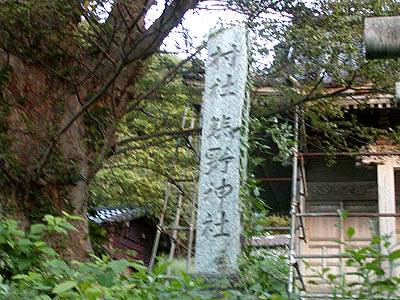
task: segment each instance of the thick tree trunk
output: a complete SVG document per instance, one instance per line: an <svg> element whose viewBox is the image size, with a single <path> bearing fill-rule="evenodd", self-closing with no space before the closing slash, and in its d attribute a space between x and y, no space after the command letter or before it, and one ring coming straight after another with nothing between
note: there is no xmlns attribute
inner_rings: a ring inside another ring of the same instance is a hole
<svg viewBox="0 0 400 300"><path fill-rule="evenodd" d="M7 74L7 83L3 89L2 111L7 113L7 122L2 128L2 139L3 145L8 151L2 151L2 165L4 174L2 180L2 191L7 191L1 194L4 213L22 221L25 226L38 221L46 214L54 214L59 215L63 211L81 217L84 221L74 221L79 232L71 232L66 240L65 251L62 251L65 258L86 259L91 251L91 245L88 237L87 210L89 162L91 153L85 140L86 131L82 120L77 120L61 137L55 137L57 130L72 118L82 106L75 97L70 94L63 83L51 76L44 70L36 65L29 65L17 57L9 55L7 70L3 68L2 72ZM57 138L56 146L49 161L45 166L41 166L44 155L51 147L51 140ZM42 172L38 173L38 168L42 168Z"/></svg>

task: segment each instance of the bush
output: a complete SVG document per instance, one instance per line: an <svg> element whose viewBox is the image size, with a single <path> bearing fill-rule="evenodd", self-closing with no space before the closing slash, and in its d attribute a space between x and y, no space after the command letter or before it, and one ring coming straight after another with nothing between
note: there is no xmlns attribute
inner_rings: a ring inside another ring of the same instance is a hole
<svg viewBox="0 0 400 300"><path fill-rule="evenodd" d="M287 289L288 269L288 258L283 256L279 256L265 250L258 251L252 250L248 254L243 256L241 260L242 285L247 290L247 294L251 294L255 295L260 299L288 299Z"/></svg>
<svg viewBox="0 0 400 300"><path fill-rule="evenodd" d="M25 232L18 228L18 222L0 217L0 255L1 259L0 278L0 299L9 300L56 300L60 299L75 300L114 300L137 299L210 299L211 294L203 291L207 288L203 279L193 279L182 271L179 277L166 277L165 273L168 265L164 263L158 264L152 274L148 274L148 269L139 263L125 259L111 260L106 256L98 257L92 255L92 261L86 262L73 261L68 264L46 243L45 236L52 233L67 234L66 230L76 230L67 220L72 216L56 217L45 215L43 224L32 225L29 232Z"/></svg>
<svg viewBox="0 0 400 300"><path fill-rule="evenodd" d="M388 241L388 237L374 236L371 240L369 245L365 247L354 246L351 242L343 243L345 246L344 254L347 267L353 267L356 271L350 273L340 274L331 274L329 268L324 269L316 276L327 281L331 288L333 299L384 299L398 299L399 295L400 278L391 273L398 265L397 261L400 257L400 250L395 250L393 245ZM354 234L354 228L347 228L347 237L351 239ZM351 275L354 279L350 281L345 278Z"/></svg>
<svg viewBox="0 0 400 300"><path fill-rule="evenodd" d="M27 272L35 267L39 267L42 261L42 256L45 255L48 257L58 257L57 253L45 242L45 235L56 233L66 234L68 229L77 231L75 227L68 223L67 218L76 219L66 214L66 217L55 217L50 215L46 215L43 220L45 224L37 224L31 225L28 233L20 229L17 221L11 219L7 219L0 214L0 275L3 280L9 279L14 275Z"/></svg>

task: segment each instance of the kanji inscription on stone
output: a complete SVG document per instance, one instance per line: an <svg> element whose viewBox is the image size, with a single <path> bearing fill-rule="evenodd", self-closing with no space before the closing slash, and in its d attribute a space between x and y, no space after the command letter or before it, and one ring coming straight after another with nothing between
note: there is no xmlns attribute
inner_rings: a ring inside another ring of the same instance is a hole
<svg viewBox="0 0 400 300"><path fill-rule="evenodd" d="M195 258L195 272L221 275L237 271L237 261L240 251L240 237L241 233L239 196L241 180L239 171L241 158L240 146L243 141L240 129L243 125L243 115L247 110L245 98L246 94L245 89L248 65L246 32L243 28L236 27L219 32L211 37L208 43L209 58L206 67L206 73L203 108L202 150L200 164L200 173L198 195L198 207Z"/></svg>

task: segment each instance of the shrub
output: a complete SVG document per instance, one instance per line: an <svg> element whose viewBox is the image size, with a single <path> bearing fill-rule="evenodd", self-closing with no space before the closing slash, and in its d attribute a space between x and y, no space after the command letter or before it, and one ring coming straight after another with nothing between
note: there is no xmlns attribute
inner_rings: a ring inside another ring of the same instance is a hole
<svg viewBox="0 0 400 300"><path fill-rule="evenodd" d="M391 273L398 265L397 261L400 257L400 250L395 250L388 240L387 236L382 237L376 235L371 240L369 245L365 247L356 246L350 242L343 242L345 249L344 254L347 267L353 267L356 271L350 273L340 274L331 274L329 268L324 268L321 272L317 274L318 277L326 280L331 287L333 299L398 299L399 295L400 278ZM347 228L347 235L350 240L354 234L354 228ZM352 276L354 280L347 280L346 276Z"/></svg>
<svg viewBox="0 0 400 300"><path fill-rule="evenodd" d="M265 250L257 251L248 251L248 254L243 256L241 260L241 268L242 278L241 282L248 294L256 295L260 299L288 299L287 289L288 267L288 258L283 256L279 256Z"/></svg>
<svg viewBox="0 0 400 300"><path fill-rule="evenodd" d="M68 223L67 218L74 219L76 218L66 214L66 217L55 217L50 215L46 215L43 220L45 224L37 224L31 225L28 232L21 230L17 221L11 219L7 219L0 214L0 276L5 280L9 279L14 275L26 272L41 264L43 255L45 255L50 258L59 256L45 241L45 235L56 233L66 234L68 229L77 231L75 227Z"/></svg>
<svg viewBox="0 0 400 300"><path fill-rule="evenodd" d="M45 215L43 224L32 225L29 232L25 232L18 228L18 221L0 217L0 255L1 259L0 278L0 299L9 300L56 300L60 299L75 300L107 300L144 299L148 300L157 299L210 299L211 295L204 291L207 286L202 278L194 279L182 271L178 277L165 277L167 263L159 263L152 274L148 274L148 268L137 262L123 259L117 260L111 260L106 256L99 257L92 255L92 261L84 262L73 261L67 264L45 241L45 235L56 233L67 234L66 230L76 230L67 220L72 216L56 217Z"/></svg>

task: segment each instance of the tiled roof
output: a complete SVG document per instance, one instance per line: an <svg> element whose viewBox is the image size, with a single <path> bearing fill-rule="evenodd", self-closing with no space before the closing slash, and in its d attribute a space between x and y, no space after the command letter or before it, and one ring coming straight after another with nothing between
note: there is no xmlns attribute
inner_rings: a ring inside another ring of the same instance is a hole
<svg viewBox="0 0 400 300"><path fill-rule="evenodd" d="M146 215L145 211L138 208L130 206L131 207L99 207L91 208L92 212L88 213L88 219L100 225L110 225L133 220L137 219Z"/></svg>
<svg viewBox="0 0 400 300"><path fill-rule="evenodd" d="M252 237L250 241L250 245L257 247L263 247L267 248L280 247L289 246L290 240L290 235L265 235L261 236L258 236Z"/></svg>

